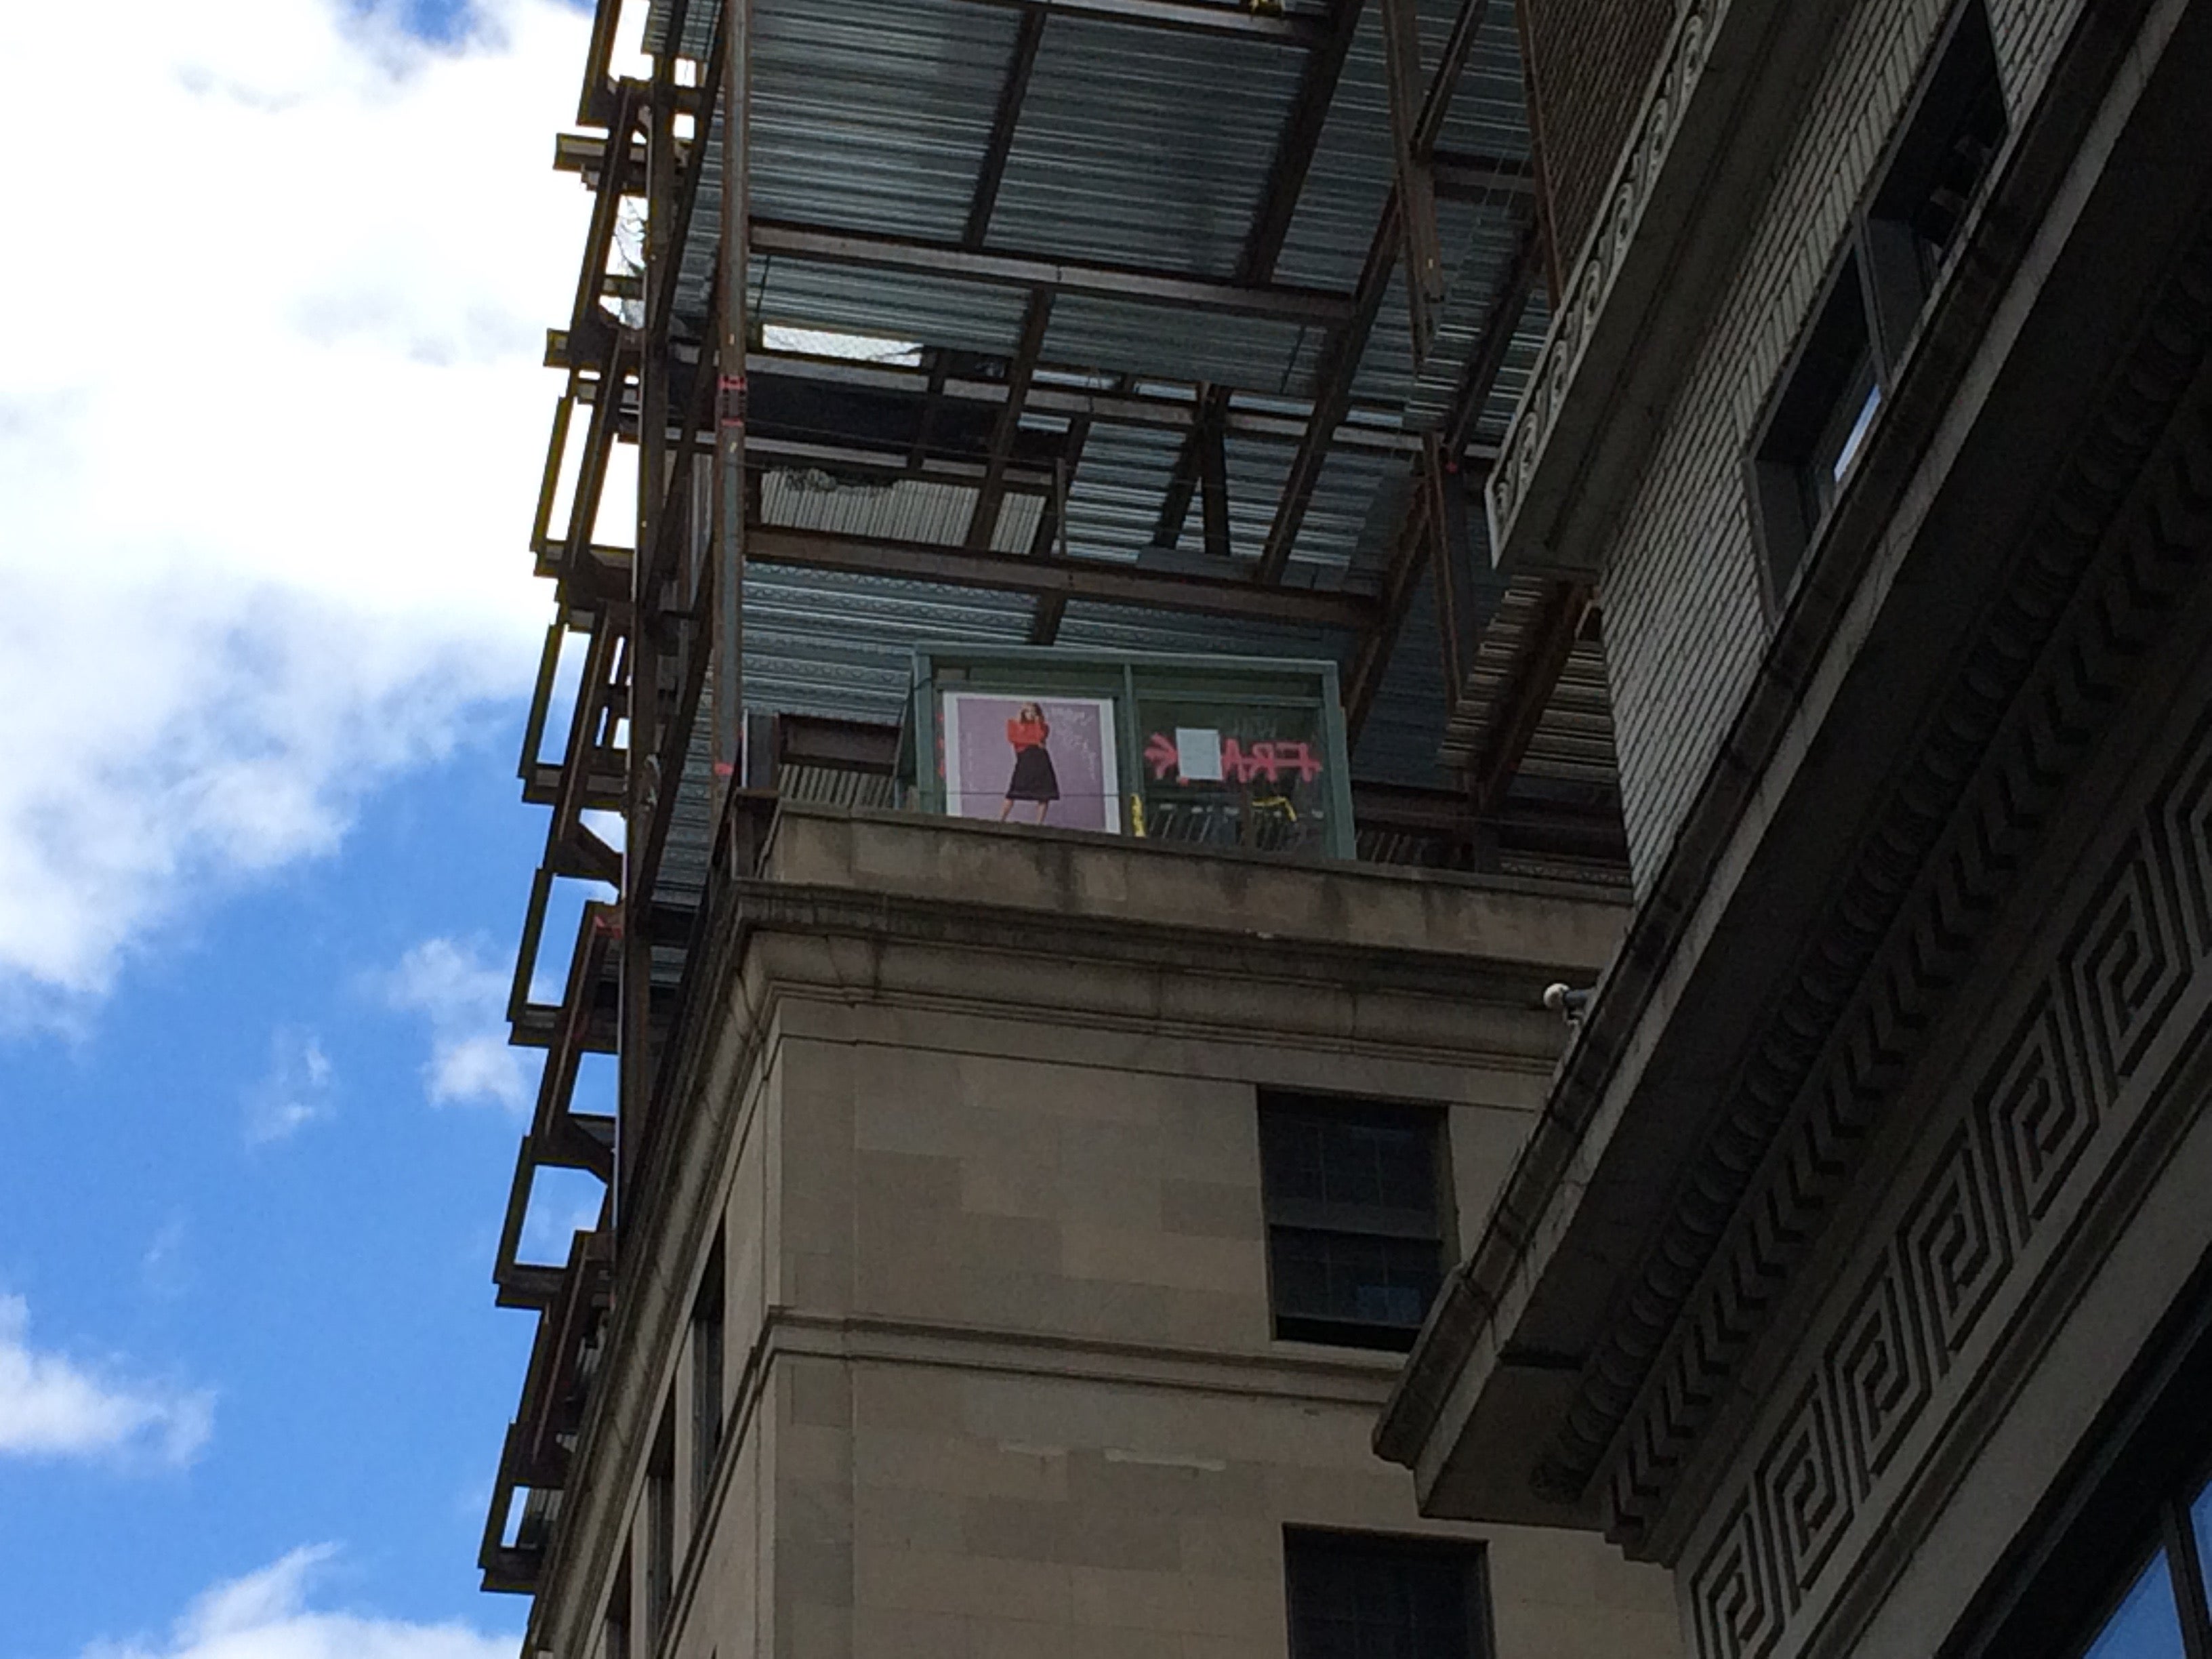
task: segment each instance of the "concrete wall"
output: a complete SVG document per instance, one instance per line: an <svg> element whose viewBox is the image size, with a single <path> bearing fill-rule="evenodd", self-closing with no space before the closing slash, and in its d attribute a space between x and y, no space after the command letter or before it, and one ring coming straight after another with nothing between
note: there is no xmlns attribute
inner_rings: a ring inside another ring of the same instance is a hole
<svg viewBox="0 0 2212 1659"><path fill-rule="evenodd" d="M1261 1085L1342 1090L1443 1103L1461 1236L1477 1224L1532 1118L1565 1030L1533 1002L1537 966L1393 954L1377 916L1429 941L1483 927L1534 949L1500 917L1559 906L1562 973L1619 927L1616 905L1474 882L1431 891L1355 871L1285 871L1042 834L821 815L786 823L773 866L815 878L782 890L903 886L943 937L915 922L869 941L761 923L734 966L695 1155L714 1157L689 1264L670 1261L649 1293L680 1308L718 1226L727 1256L726 1410L738 1428L702 1504L691 1489L690 1334L678 1334L631 1395L674 1415L681 1515L672 1656L690 1659L755 1655L1274 1659L1285 1652L1282 1528L1308 1524L1484 1539L1502 1659L1676 1652L1671 1582L1586 1536L1424 1522L1402 1472L1372 1455L1368 1436L1399 1357L1272 1339L1256 1133ZM1130 932L1127 902L1094 926L1041 908L990 945L957 938L955 889L1047 900L1061 878L1099 891L1163 859L1149 892L1184 895L1211 870L1216 919L1245 900L1304 921L1269 949L1305 954L1332 932L1347 956L1325 980L1396 1009L1364 1036L1297 981L1235 975L1190 938L1175 1001L1143 1006L1134 988L1158 968L1107 958L1168 947L1168 930ZM642 1459L610 1459L633 1559L632 1659L646 1655ZM606 1590L592 1584L592 1632Z"/></svg>

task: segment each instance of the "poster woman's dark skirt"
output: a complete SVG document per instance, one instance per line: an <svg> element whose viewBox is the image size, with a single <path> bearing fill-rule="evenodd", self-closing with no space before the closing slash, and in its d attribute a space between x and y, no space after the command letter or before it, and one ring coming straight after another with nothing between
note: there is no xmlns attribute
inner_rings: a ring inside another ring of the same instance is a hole
<svg viewBox="0 0 2212 1659"><path fill-rule="evenodd" d="M1048 802L1059 799L1060 789L1052 761L1042 744L1020 749L1017 753L1012 775L1005 795L1012 800Z"/></svg>

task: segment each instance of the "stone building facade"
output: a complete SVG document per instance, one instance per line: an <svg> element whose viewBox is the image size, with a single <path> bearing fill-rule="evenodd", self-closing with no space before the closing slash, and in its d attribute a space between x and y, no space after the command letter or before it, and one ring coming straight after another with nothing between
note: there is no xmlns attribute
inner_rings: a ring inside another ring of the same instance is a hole
<svg viewBox="0 0 2212 1659"><path fill-rule="evenodd" d="M1378 1446L1413 1468L1425 1514L1580 1528L1671 1572L1686 1648L1700 1656L2203 1655L2212 1528L2212 1075L2203 1040L2212 963L2212 10L2155 0L1858 0L1831 6L1687 0L1662 54L1490 492L1500 560L1601 584L1638 904L1525 1147L1383 1413Z"/></svg>
<svg viewBox="0 0 2212 1659"><path fill-rule="evenodd" d="M1559 1042L1559 1021L1537 1004L1547 979L1587 977L1611 954L1623 916L1617 899L1554 885L1186 853L1100 837L784 803L754 876L731 885L703 981L718 1017L699 1021L676 1072L684 1105L639 1177L658 1197L624 1254L592 1418L532 1614L534 1650L596 1659L635 1655L1085 1656L1086 1659L1279 1659L1300 1565L1344 1547L1413 1550L1466 1587L1460 1650L1520 1656L1673 1654L1675 1621L1664 1573L1622 1560L1600 1539L1527 1527L1430 1521L1367 1440L1401 1356L1325 1328L1290 1328L1263 1145L1270 1120L1395 1103L1427 1115L1440 1167L1439 1248L1478 1220L1531 1122Z"/></svg>

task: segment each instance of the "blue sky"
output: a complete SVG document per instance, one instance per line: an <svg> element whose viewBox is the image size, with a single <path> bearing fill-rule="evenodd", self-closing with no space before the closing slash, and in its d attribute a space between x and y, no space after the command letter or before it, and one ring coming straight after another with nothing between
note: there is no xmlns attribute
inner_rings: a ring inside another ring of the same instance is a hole
<svg viewBox="0 0 2212 1659"><path fill-rule="evenodd" d="M332 0L228 0L220 8L120 0L108 22L117 101L135 120L87 123L62 74L32 76L34 129L70 132L76 173L0 182L0 214L83 258L6 262L0 302L35 325L0 364L0 688L18 735L0 805L0 1659L488 1659L514 1653L522 1605L477 1592L474 1557L499 1439L520 1386L531 1321L492 1307L489 1267L537 1059L504 1047L499 1014L543 818L516 799L514 749L550 595L528 578L527 518L556 380L536 364L544 325L562 316L587 198L549 169L552 133L572 116L586 19L562 0L424 0L368 8ZM0 60L66 64L82 52L66 8L0 8ZM549 1255L582 1200L553 1194L532 1222Z"/></svg>

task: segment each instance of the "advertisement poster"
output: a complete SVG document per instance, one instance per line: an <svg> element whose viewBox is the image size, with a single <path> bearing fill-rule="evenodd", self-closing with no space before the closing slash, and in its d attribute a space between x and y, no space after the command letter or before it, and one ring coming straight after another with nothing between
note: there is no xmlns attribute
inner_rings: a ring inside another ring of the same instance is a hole
<svg viewBox="0 0 2212 1659"><path fill-rule="evenodd" d="M1121 828L1115 747L1114 705L1110 700L951 692L943 697L943 732L947 811L951 816L1070 829L1115 832Z"/></svg>

